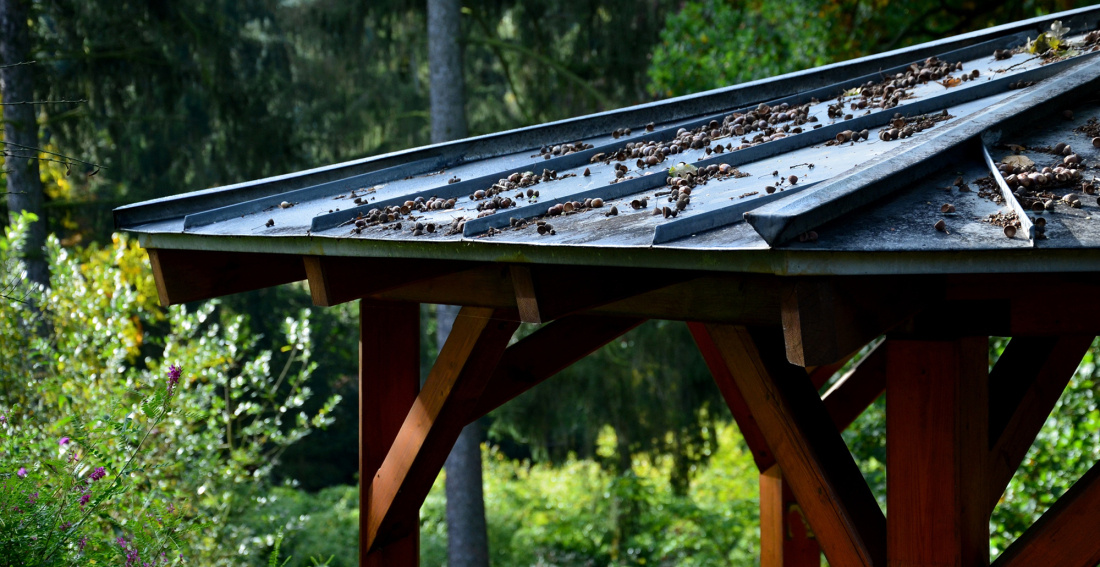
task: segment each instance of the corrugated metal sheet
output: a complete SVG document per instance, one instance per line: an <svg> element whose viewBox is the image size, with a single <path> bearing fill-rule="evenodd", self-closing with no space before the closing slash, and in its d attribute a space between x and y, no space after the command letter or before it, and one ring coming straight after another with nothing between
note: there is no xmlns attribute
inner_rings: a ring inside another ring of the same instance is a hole
<svg viewBox="0 0 1100 567"><path fill-rule="evenodd" d="M1100 265L1100 232L1092 228L1098 204L1085 190L1100 159L1089 120L1100 119L1100 108L1090 101L1100 84L1100 61L1094 36L1100 9L1082 9L867 58L692 96L516 131L391 154L317 170L117 208L117 226L139 234L146 247L391 257L460 258L494 261L602 264L810 274L948 271L1009 271L1015 269L1096 270ZM1034 163L1044 188L1017 197L990 166L1019 153ZM1057 19L1069 27L1074 50L1059 57L1043 58L1018 49ZM1071 166L1051 151L1057 143L1069 144L1080 163ZM1043 167L1057 168L1064 179L1046 183ZM897 92L906 93L884 109L874 106ZM1016 235L1007 238L1004 225L1016 219ZM1061 200L1069 192L1081 198Z"/></svg>

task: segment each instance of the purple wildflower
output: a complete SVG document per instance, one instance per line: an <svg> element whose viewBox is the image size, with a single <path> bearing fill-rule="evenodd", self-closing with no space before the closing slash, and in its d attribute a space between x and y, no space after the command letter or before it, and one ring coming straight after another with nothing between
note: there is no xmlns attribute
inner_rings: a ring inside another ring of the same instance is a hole
<svg viewBox="0 0 1100 567"><path fill-rule="evenodd" d="M90 478L93 482L98 480L106 476L106 473L104 467L98 467L90 474Z"/></svg>
<svg viewBox="0 0 1100 567"><path fill-rule="evenodd" d="M78 545L80 551L82 552L86 546L87 542L87 537L85 536L86 537L82 537Z"/></svg>
<svg viewBox="0 0 1100 567"><path fill-rule="evenodd" d="M0 414L0 424L5 423L7 419L6 416L7 415Z"/></svg>
<svg viewBox="0 0 1100 567"><path fill-rule="evenodd" d="M90 500L90 494L83 494L80 498L79 502L82 507L86 505Z"/></svg>
<svg viewBox="0 0 1100 567"><path fill-rule="evenodd" d="M59 446L64 446L70 443L70 437L64 436L66 437L61 437L59 441Z"/></svg>
<svg viewBox="0 0 1100 567"><path fill-rule="evenodd" d="M182 371L181 367L174 364L168 368L168 386L167 388L168 394L171 394L174 388L178 383L181 377Z"/></svg>
<svg viewBox="0 0 1100 567"><path fill-rule="evenodd" d="M26 468L24 467L20 467L17 472L17 476L20 478L25 478L27 474Z"/></svg>

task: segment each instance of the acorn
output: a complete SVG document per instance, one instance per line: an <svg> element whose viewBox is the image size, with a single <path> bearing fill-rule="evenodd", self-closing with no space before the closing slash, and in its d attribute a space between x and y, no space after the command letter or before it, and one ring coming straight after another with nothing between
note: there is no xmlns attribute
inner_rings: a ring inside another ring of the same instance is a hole
<svg viewBox="0 0 1100 567"><path fill-rule="evenodd" d="M1044 218L1040 217L1033 219L1033 225L1037 227L1041 228L1045 227L1046 221Z"/></svg>
<svg viewBox="0 0 1100 567"><path fill-rule="evenodd" d="M941 212L946 214L951 213L955 213L957 208L952 204L946 203L941 206Z"/></svg>
<svg viewBox="0 0 1100 567"><path fill-rule="evenodd" d="M1013 238L1016 234L1017 230L1013 225L1008 225L1004 227L1003 231L1006 237Z"/></svg>
<svg viewBox="0 0 1100 567"><path fill-rule="evenodd" d="M575 210L574 204L571 202L567 202L562 205L558 205L562 207L563 207L563 212L567 213L571 212Z"/></svg>
<svg viewBox="0 0 1100 567"><path fill-rule="evenodd" d="M681 196L678 200L675 207L679 210L684 210L688 206L690 202L690 198L687 196Z"/></svg>
<svg viewBox="0 0 1100 567"><path fill-rule="evenodd" d="M1092 139L1092 145L1095 147L1100 148L1100 137L1096 137Z"/></svg>
<svg viewBox="0 0 1100 567"><path fill-rule="evenodd" d="M796 175L792 175L788 177L787 181L792 185L797 184L798 180L798 178Z"/></svg>
<svg viewBox="0 0 1100 567"><path fill-rule="evenodd" d="M367 222L366 220L362 219L358 219L354 222L356 226L361 228L366 226Z"/></svg>
<svg viewBox="0 0 1100 567"><path fill-rule="evenodd" d="M271 227L275 224L273 219L268 219L265 224L266 227Z"/></svg>
<svg viewBox="0 0 1100 567"><path fill-rule="evenodd" d="M946 224L944 220L940 219L934 224L934 228L938 231L945 232L946 230Z"/></svg>
<svg viewBox="0 0 1100 567"><path fill-rule="evenodd" d="M775 192L776 191L776 187L772 186L768 186L764 188L767 194L771 194Z"/></svg>
<svg viewBox="0 0 1100 567"><path fill-rule="evenodd" d="M428 223L425 227L428 233L433 233L436 229L436 225L433 223Z"/></svg>
<svg viewBox="0 0 1100 567"><path fill-rule="evenodd" d="M1070 154L1065 157L1063 161L1067 165L1080 163L1080 157L1076 154Z"/></svg>
<svg viewBox="0 0 1100 567"><path fill-rule="evenodd" d="M550 225L542 224L537 226L537 230L538 234L543 235L547 234L551 230Z"/></svg>
<svg viewBox="0 0 1100 567"><path fill-rule="evenodd" d="M486 194L487 193L483 190L476 190L473 195L473 199L478 200L485 198Z"/></svg>
<svg viewBox="0 0 1100 567"><path fill-rule="evenodd" d="M591 173L590 169L586 167L582 175L586 177L591 175ZM529 193L530 195L530 191L529 189Z"/></svg>
<svg viewBox="0 0 1100 567"><path fill-rule="evenodd" d="M665 206L660 212L662 213L665 218L670 218L673 214L672 210L669 207Z"/></svg>
<svg viewBox="0 0 1100 567"><path fill-rule="evenodd" d="M591 207L596 208L600 208L602 207L604 203L602 199L597 197L591 200Z"/></svg>
<svg viewBox="0 0 1100 567"><path fill-rule="evenodd" d="M614 216L618 215L619 212L617 207L616 206L612 206L610 210L608 211L607 216Z"/></svg>
<svg viewBox="0 0 1100 567"><path fill-rule="evenodd" d="M284 209L289 208L293 206L290 202L284 201L279 204L280 208Z"/></svg>
<svg viewBox="0 0 1100 567"><path fill-rule="evenodd" d="M854 132L850 130L840 131L836 136L835 139L838 143L842 143L847 142L851 140L854 134Z"/></svg>
<svg viewBox="0 0 1100 567"><path fill-rule="evenodd" d="M655 125L652 121L645 126L646 131L649 132L653 132L655 128Z"/></svg>

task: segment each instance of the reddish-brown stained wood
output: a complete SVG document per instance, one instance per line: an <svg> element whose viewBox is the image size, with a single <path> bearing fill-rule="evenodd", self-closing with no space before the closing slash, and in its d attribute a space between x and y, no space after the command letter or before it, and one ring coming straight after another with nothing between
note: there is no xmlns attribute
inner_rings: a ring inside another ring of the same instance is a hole
<svg viewBox="0 0 1100 567"><path fill-rule="evenodd" d="M750 450L758 469L762 473L772 468L775 464L775 458L753 416L751 409L740 392L736 383L719 347L715 342L705 324L691 321L688 326L703 358L708 367L719 390L732 414L741 434Z"/></svg>
<svg viewBox="0 0 1100 567"><path fill-rule="evenodd" d="M161 305L166 306L219 297L236 293L266 288L305 279L305 272L300 256L276 254L217 252L165 249L147 249Z"/></svg>
<svg viewBox="0 0 1100 567"><path fill-rule="evenodd" d="M507 348L493 376L468 419L471 423L537 385L642 323L641 319L578 314L565 317L545 325L533 333Z"/></svg>
<svg viewBox="0 0 1100 567"><path fill-rule="evenodd" d="M822 397L825 405L837 429L841 432L852 424L886 389L886 356L884 343L880 343L853 368L835 383Z"/></svg>
<svg viewBox="0 0 1100 567"><path fill-rule="evenodd" d="M391 447L419 391L419 354L420 328L419 305L414 303L391 303L360 301L359 401L360 478L368 482L375 475ZM410 530L390 544L371 553L366 552L367 515L360 515L360 565L374 567L397 566L419 565L419 529ZM360 492L360 508L367 509L368 487L362 484Z"/></svg>
<svg viewBox="0 0 1100 567"><path fill-rule="evenodd" d="M1094 337L1077 335L1058 337L1016 337L1011 340L990 374L990 401L989 428L990 462L989 505L994 506L1000 498L1092 342Z"/></svg>
<svg viewBox="0 0 1100 567"><path fill-rule="evenodd" d="M811 382L819 391L828 381L833 375L843 367L858 353L858 348L841 359L832 363L814 367L807 367Z"/></svg>
<svg viewBox="0 0 1100 567"><path fill-rule="evenodd" d="M303 261L314 305L332 306L428 279L439 277L470 269L473 265L467 262L397 258L378 258L303 256Z"/></svg>
<svg viewBox="0 0 1100 567"><path fill-rule="evenodd" d="M787 358L791 363L804 367L831 364L841 359L910 317L931 299L931 291L916 286L914 279L892 277L861 281L816 278L800 280L786 286L781 299L781 312Z"/></svg>
<svg viewBox="0 0 1100 567"><path fill-rule="evenodd" d="M434 277L376 293L372 293L370 297L383 300L404 301L495 308L516 308L516 302L508 265L484 265L444 276Z"/></svg>
<svg viewBox="0 0 1100 567"><path fill-rule="evenodd" d="M831 565L836 567L885 565L886 525L885 518L804 370L787 362L782 336L762 330L750 332L744 328L724 325L707 325L706 330L712 338L744 399L753 410L753 416L775 457Z"/></svg>
<svg viewBox="0 0 1100 567"><path fill-rule="evenodd" d="M819 545L788 485L784 482L782 474L778 466L774 466L760 474L760 506L761 556L760 567L821 567L821 553Z"/></svg>
<svg viewBox="0 0 1100 567"><path fill-rule="evenodd" d="M887 436L888 564L892 567L941 566L970 567L989 564L989 520L991 509L987 504L986 456L988 433L987 355L988 341L985 337L944 341L892 340L887 341Z"/></svg>
<svg viewBox="0 0 1100 567"><path fill-rule="evenodd" d="M422 390L410 409L390 450L368 488L366 531L360 535L366 539L367 548L373 550L418 527L418 510L497 365L518 323L512 320L495 319L492 309L464 307L460 312Z"/></svg>
<svg viewBox="0 0 1100 567"><path fill-rule="evenodd" d="M1070 567L1094 567L1100 563L1100 475L1100 464L1096 464L1068 491L1030 528L994 561L993 567L1022 567L1045 566Z"/></svg>

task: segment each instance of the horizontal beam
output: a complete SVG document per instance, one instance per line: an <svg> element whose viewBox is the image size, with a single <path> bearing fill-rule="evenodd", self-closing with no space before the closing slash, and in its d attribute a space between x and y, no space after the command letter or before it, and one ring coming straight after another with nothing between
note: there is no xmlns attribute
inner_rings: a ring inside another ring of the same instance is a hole
<svg viewBox="0 0 1100 567"><path fill-rule="evenodd" d="M305 272L300 256L279 254L221 252L149 248L148 252L159 299L163 306L167 306L208 299L285 284L306 279Z"/></svg>
<svg viewBox="0 0 1100 567"><path fill-rule="evenodd" d="M319 256L302 256L313 302L317 306L333 306L431 278L447 276L473 267L473 263L442 260L425 260L396 258L386 259Z"/></svg>

